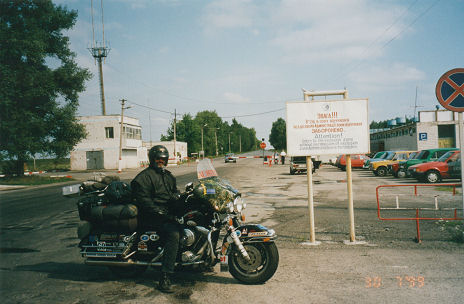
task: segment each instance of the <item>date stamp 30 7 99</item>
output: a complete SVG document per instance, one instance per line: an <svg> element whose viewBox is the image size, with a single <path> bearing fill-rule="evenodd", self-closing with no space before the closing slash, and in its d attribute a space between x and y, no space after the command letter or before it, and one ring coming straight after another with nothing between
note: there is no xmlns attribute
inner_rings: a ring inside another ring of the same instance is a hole
<svg viewBox="0 0 464 304"><path fill-rule="evenodd" d="M406 275L402 276L397 276L394 278L389 278L384 280L379 276L369 276L365 278L365 288L377 288L386 287L390 285L389 283L394 282L396 287L401 288L405 287L408 288L421 288L425 286L425 277L420 275L416 276L411 276Z"/></svg>

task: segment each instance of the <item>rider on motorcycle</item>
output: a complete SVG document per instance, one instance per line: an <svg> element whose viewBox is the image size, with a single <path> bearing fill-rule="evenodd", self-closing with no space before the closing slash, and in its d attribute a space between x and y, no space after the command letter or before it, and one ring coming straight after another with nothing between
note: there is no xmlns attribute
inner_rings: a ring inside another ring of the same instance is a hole
<svg viewBox="0 0 464 304"><path fill-rule="evenodd" d="M179 245L181 226L175 221L174 214L174 210L180 193L177 188L175 178L166 168L169 156L167 148L161 145L155 145L149 151L148 156L150 165L133 179L131 183L132 190L139 212L139 217L142 226L159 229L165 241L165 250L162 262L161 277L159 281L159 289L164 292L172 292L171 282L169 276L174 272L174 268Z"/></svg>

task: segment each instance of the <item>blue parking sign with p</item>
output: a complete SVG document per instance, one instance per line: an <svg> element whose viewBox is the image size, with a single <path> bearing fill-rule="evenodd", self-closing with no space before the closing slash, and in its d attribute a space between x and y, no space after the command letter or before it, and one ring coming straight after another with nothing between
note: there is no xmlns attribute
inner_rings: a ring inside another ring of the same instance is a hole
<svg viewBox="0 0 464 304"><path fill-rule="evenodd" d="M419 140L422 141L426 141L427 139L427 133L419 133Z"/></svg>

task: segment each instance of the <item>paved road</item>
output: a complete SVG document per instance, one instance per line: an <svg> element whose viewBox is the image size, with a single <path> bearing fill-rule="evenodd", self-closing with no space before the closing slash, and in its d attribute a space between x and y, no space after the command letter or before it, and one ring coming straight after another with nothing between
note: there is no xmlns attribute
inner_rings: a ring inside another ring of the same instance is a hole
<svg viewBox="0 0 464 304"><path fill-rule="evenodd" d="M322 243L317 246L303 245L309 235L306 180L304 175L289 175L287 166L264 166L260 160L242 159L235 164L224 164L221 159L214 162L220 175L229 179L244 195L248 203L247 221L262 223L275 229L280 237L277 243L281 259L278 271L266 284L257 286L240 284L227 273L178 273L174 279L178 292L172 295L164 295L153 288L158 273L151 269L137 279L124 280L116 278L104 267L92 267L84 265L76 247L75 227L78 222L78 215L73 201L62 199L56 187L42 187L34 189L9 191L0 193L1 230L0 234L1 250L0 271L2 303L235 303L245 301L251 303L451 303L462 303L462 287L464 283L464 246L447 241L448 237L433 223L422 223L423 244L414 243L415 223L390 223L379 221L376 216L375 187L380 184L393 184L399 181L388 178L374 178L370 172L355 169L353 184L354 191L357 239L367 241L364 245L346 245L342 242L349 238L349 224L346 206L346 174L330 166L323 166L314 176L315 185L316 239ZM172 169L181 186L194 177L194 166ZM125 178L132 178L137 172L130 172ZM401 180L405 185L411 181Z"/></svg>

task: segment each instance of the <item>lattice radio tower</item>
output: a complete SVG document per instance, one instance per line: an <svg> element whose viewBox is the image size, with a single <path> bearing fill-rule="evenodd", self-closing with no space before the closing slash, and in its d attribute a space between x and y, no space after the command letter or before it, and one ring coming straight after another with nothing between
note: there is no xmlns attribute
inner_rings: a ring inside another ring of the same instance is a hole
<svg viewBox="0 0 464 304"><path fill-rule="evenodd" d="M103 0L100 0L101 4L101 10L102 32L102 42L96 42L95 39L94 15L93 6L93 0L91 0L92 29L92 47L88 49L92 55L95 59L96 63L98 63L99 71L99 77L100 91L101 103L102 115L106 115L105 102L104 90L103 77L102 62L104 58L106 58L110 50L110 48L106 46L107 44L105 41L104 31L103 6Z"/></svg>

